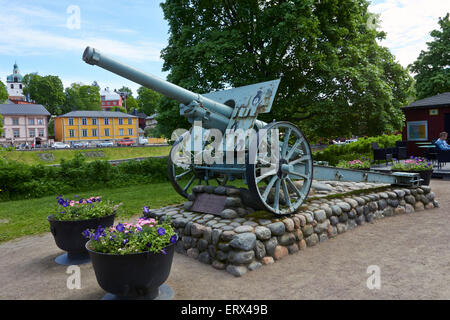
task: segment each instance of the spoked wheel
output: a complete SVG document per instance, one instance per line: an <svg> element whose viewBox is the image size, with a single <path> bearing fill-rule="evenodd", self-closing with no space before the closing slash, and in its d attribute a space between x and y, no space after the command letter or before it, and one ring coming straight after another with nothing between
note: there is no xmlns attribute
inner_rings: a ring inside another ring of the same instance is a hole
<svg viewBox="0 0 450 320"><path fill-rule="evenodd" d="M188 138L189 135L181 135L171 148L168 159L168 174L170 182L176 191L183 197L187 198L193 186L198 185L225 185L227 181L227 176L210 177L206 176L206 172L201 169L196 169L194 162L194 153L187 148ZM205 147L203 144L203 151Z"/></svg>
<svg viewBox="0 0 450 320"><path fill-rule="evenodd" d="M310 147L306 139L298 127L291 123L282 121L283 122L272 122L261 129L251 142L249 150L248 161L246 172L247 181L250 192L254 195L259 204L268 211L278 215L284 215L293 213L297 211L307 196L312 183L313 169L313 161Z"/></svg>

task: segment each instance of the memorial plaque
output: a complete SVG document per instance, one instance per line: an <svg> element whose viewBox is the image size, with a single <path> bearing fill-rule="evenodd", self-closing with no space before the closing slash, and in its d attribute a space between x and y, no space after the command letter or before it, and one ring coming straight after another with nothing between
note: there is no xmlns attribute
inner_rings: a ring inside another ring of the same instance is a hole
<svg viewBox="0 0 450 320"><path fill-rule="evenodd" d="M201 193L197 195L193 205L191 211L209 214L213 214L218 215L224 210L225 206L226 196L224 195L218 195L205 193Z"/></svg>
<svg viewBox="0 0 450 320"><path fill-rule="evenodd" d="M51 153L37 153L37 155L41 160L46 161L54 161L54 155Z"/></svg>

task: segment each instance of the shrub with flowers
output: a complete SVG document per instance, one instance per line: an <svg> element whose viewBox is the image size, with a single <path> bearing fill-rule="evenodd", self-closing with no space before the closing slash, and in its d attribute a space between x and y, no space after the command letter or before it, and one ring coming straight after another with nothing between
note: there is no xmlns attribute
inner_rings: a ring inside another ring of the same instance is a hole
<svg viewBox="0 0 450 320"><path fill-rule="evenodd" d="M343 168L356 169L369 169L371 164L370 159L369 159L362 157L363 158L349 161L341 160L337 165L337 167Z"/></svg>
<svg viewBox="0 0 450 320"><path fill-rule="evenodd" d="M392 171L425 171L432 170L433 166L431 162L430 162L425 159L419 157L415 157L411 156L411 158L402 162L396 163L392 166Z"/></svg>
<svg viewBox="0 0 450 320"><path fill-rule="evenodd" d="M64 199L61 195L57 197L57 207L54 215L54 219L59 220L83 220L87 219L98 218L110 215L116 212L118 208L121 204L115 205L108 201L102 201L100 196L90 197L85 199L74 196L78 199L74 200Z"/></svg>
<svg viewBox="0 0 450 320"><path fill-rule="evenodd" d="M89 245L90 249L97 252L113 254L128 254L145 252L160 253L166 254L165 248L169 245L177 242L178 238L173 229L169 219L161 223L157 224L154 218L143 217L138 219L136 224L120 223L115 226L111 227L107 230L100 226L95 230L84 230L83 235L90 240Z"/></svg>

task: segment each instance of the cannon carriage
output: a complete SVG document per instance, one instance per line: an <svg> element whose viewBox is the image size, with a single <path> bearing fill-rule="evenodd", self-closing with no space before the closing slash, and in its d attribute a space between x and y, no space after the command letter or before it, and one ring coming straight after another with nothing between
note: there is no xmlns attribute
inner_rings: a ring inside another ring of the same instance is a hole
<svg viewBox="0 0 450 320"><path fill-rule="evenodd" d="M306 138L297 126L287 121L275 121L266 123L257 119L258 114L270 112L281 79L279 79L221 91L216 91L204 94L194 93L181 87L118 62L102 54L97 50L87 46L83 54L83 59L87 64L96 65L153 90L180 102L180 115L185 116L192 125L191 130L180 135L171 148L168 163L169 178L174 188L181 196L188 197L190 188L199 184L208 184L212 181L224 186L228 181L240 179L247 185L250 196L257 207L279 215L291 214L298 210L308 195L313 178L320 180L360 181L385 183L406 186L420 186L419 174L397 173L387 174L313 165L313 159L310 147ZM204 155L216 161L204 161Z"/></svg>

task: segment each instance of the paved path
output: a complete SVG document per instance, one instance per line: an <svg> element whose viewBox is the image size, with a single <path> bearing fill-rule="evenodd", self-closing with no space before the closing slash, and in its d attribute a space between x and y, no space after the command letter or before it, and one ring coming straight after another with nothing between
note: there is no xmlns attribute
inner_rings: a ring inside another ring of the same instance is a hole
<svg viewBox="0 0 450 320"><path fill-rule="evenodd" d="M286 257L274 264L246 274L238 279L224 271L217 271L210 266L176 253L170 276L167 282L175 291L175 299L450 299L450 208L450 181L432 180L431 186L441 204L441 208L405 215L386 218L371 224L366 224L319 245ZM51 233L40 236L26 237L0 245L0 299L100 299L105 293L97 284L91 264L81 266L81 289L68 290L66 284L67 278L66 267L57 265L52 260L62 252L55 246ZM381 290L369 290L366 285L368 265L379 265L381 272Z"/></svg>

